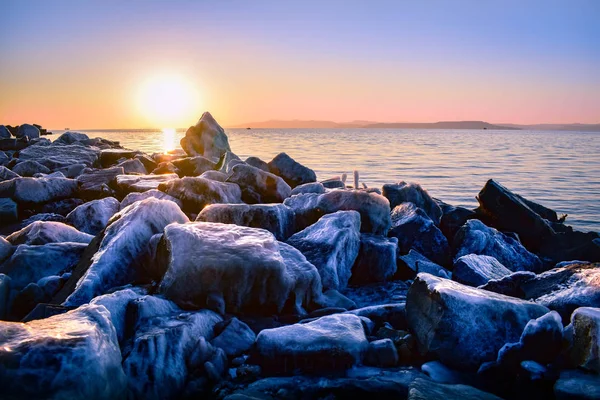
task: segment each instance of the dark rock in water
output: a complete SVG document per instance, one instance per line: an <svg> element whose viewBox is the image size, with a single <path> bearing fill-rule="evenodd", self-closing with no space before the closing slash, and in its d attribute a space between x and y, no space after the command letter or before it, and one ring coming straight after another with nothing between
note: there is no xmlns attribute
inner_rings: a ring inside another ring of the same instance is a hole
<svg viewBox="0 0 600 400"><path fill-rule="evenodd" d="M28 160L21 162L14 166L12 170L15 173L23 177L31 177L38 173L49 174L50 170L36 161L32 160Z"/></svg>
<svg viewBox="0 0 600 400"><path fill-rule="evenodd" d="M0 198L0 225L9 224L18 221L18 205L12 199L8 198Z"/></svg>
<svg viewBox="0 0 600 400"><path fill-rule="evenodd" d="M111 217L120 210L120 204L118 200L112 197L108 197L102 199L94 200L81 205L77 207L66 216L66 221L77 229L81 231L92 235L96 235L102 231L106 226Z"/></svg>
<svg viewBox="0 0 600 400"><path fill-rule="evenodd" d="M226 151L231 151L226 134L221 126L215 120L210 113L205 112L195 126L190 127L186 132L186 135L180 141L181 146L189 156L202 156L212 160L218 160Z"/></svg>
<svg viewBox="0 0 600 400"><path fill-rule="evenodd" d="M15 136L18 138L28 137L29 139L33 139L41 137L40 136L40 131L36 126L29 124L23 124L21 125L20 125L17 131Z"/></svg>
<svg viewBox="0 0 600 400"><path fill-rule="evenodd" d="M81 141L85 141L89 140L89 137L85 134L77 132L67 131L62 134L56 139L52 142L55 144L59 144L68 145L76 143Z"/></svg>
<svg viewBox="0 0 600 400"><path fill-rule="evenodd" d="M500 398L490 393L485 392L471 386L460 384L444 384L421 378L417 378L410 384L409 389L408 400L456 399L467 400L501 400Z"/></svg>
<svg viewBox="0 0 600 400"><path fill-rule="evenodd" d="M354 285L385 281L391 278L396 272L397 239L370 234L360 234L360 246L358 255L352 269L352 275L349 283Z"/></svg>
<svg viewBox="0 0 600 400"><path fill-rule="evenodd" d="M565 370L560 372L560 377L556 382L554 386L554 395L557 400L592 400L600 398L600 380L597 374L586 373L580 370Z"/></svg>
<svg viewBox="0 0 600 400"><path fill-rule="evenodd" d="M116 177L124 174L123 167L113 167L111 168L103 169L87 172L85 172L78 176L76 180L78 187L79 196L84 199L89 200L106 197L112 197L115 193L111 187L116 180Z"/></svg>
<svg viewBox="0 0 600 400"><path fill-rule="evenodd" d="M240 204L214 204L204 207L196 219L199 222L215 222L266 229L274 235L279 240L286 240L294 231L294 213L290 208L282 204L258 204L254 205Z"/></svg>
<svg viewBox="0 0 600 400"><path fill-rule="evenodd" d="M11 138L11 134L7 127L3 125L0 125L0 139L9 139Z"/></svg>
<svg viewBox="0 0 600 400"><path fill-rule="evenodd" d="M577 366L587 370L595 371L596 375L600 373L600 308L586 307L582 307L575 310L571 317L571 323L565 330L570 331L572 336L571 345L568 351L569 361L573 366Z"/></svg>
<svg viewBox="0 0 600 400"><path fill-rule="evenodd" d="M103 294L111 288L131 283L136 275L136 271L131 266L141 254L145 251L147 243L151 236L162 231L164 227L174 222L181 223L189 222L187 218L175 203L169 201L150 198L135 203L125 208L113 217L101 236L101 243L98 250L89 264L82 266L86 272L78 281L75 289L66 300L64 305L71 306L77 306L89 302L93 297ZM74 274L74 280L78 277Z"/></svg>
<svg viewBox="0 0 600 400"><path fill-rule="evenodd" d="M260 169L267 172L270 172L269 169L268 163L264 161L257 157L251 156L246 159L245 162L247 164Z"/></svg>
<svg viewBox="0 0 600 400"><path fill-rule="evenodd" d="M386 197L389 200L391 209L393 209L400 204L409 202L422 209L435 224L439 226L442 215L442 211L440 207L422 187L418 184L414 183L407 183L403 181L396 184L384 184L382 190L382 195Z"/></svg>
<svg viewBox="0 0 600 400"><path fill-rule="evenodd" d="M352 272L352 267L358 255L360 244L360 215L355 211L339 211L335 213L323 216L319 221L300 232L290 237L287 243L298 249L306 256L307 260L317 267L324 289L342 289L346 287Z"/></svg>
<svg viewBox="0 0 600 400"><path fill-rule="evenodd" d="M454 263L452 277L454 281L471 286L480 286L486 284L488 281L501 279L506 276L510 275L511 271L505 267L493 257L483 255L469 254L457 259Z"/></svg>
<svg viewBox="0 0 600 400"><path fill-rule="evenodd" d="M21 150L18 154L19 160L34 160L52 170L67 167L74 164L84 164L89 167L96 165L100 155L100 150L97 148L78 145L62 145L58 144L54 145L43 146L33 145Z"/></svg>
<svg viewBox="0 0 600 400"><path fill-rule="evenodd" d="M203 173L199 176L202 178L208 179L220 182L226 182L228 175L224 173L217 171L210 170Z"/></svg>
<svg viewBox="0 0 600 400"><path fill-rule="evenodd" d="M308 168L297 162L287 154L282 152L273 158L268 164L269 171L274 174L284 179L291 188L307 183L316 182L316 174L312 169Z"/></svg>
<svg viewBox="0 0 600 400"><path fill-rule="evenodd" d="M385 197L374 193L368 193L364 191L350 190L335 190L322 194L306 194L296 195L286 200L284 204L293 209L296 214L296 229L302 229L313 224L324 215L340 211L347 211L351 210L358 211L361 217L361 232L382 235L387 234L391 224L389 202Z"/></svg>
<svg viewBox="0 0 600 400"><path fill-rule="evenodd" d="M219 160L216 165L215 169L223 173L230 173L232 168L236 165L242 163L240 164L245 164L237 155L230 151L227 151L221 155Z"/></svg>
<svg viewBox="0 0 600 400"><path fill-rule="evenodd" d="M172 161L171 163L178 169L178 173L180 177L187 176L198 176L202 174L207 171L215 170L217 165L217 164L210 160L202 156L197 156L193 157L188 157Z"/></svg>
<svg viewBox="0 0 600 400"><path fill-rule="evenodd" d="M446 365L459 369L476 370L483 362L495 360L498 352L505 343L518 341L523 330L530 319L539 317L550 311L546 307L533 303L474 288L428 274L420 273L408 291L406 310L408 324L417 340L421 354L431 353Z"/></svg>
<svg viewBox="0 0 600 400"><path fill-rule="evenodd" d="M239 185L242 191L242 200L249 204L262 203L282 203L291 193L291 188L283 179L273 174L251 166L242 164L234 166L227 181Z"/></svg>
<svg viewBox="0 0 600 400"><path fill-rule="evenodd" d="M135 158L121 162L116 166L123 168L125 174L139 174L144 175L148 173L142 162L139 159Z"/></svg>
<svg viewBox="0 0 600 400"><path fill-rule="evenodd" d="M392 340L388 338L389 339L382 339L373 341L369 343L364 362L365 364L383 368L388 368L397 365L399 360L396 348Z"/></svg>
<svg viewBox="0 0 600 400"><path fill-rule="evenodd" d="M203 210L208 204L229 203L241 203L241 191L238 185L230 183L224 183L198 177L186 177L179 179L173 179L157 185L159 190L181 201L184 211L191 213L197 213Z"/></svg>
<svg viewBox="0 0 600 400"><path fill-rule="evenodd" d="M131 159L135 157L138 153L138 152L130 150L122 149L107 149L101 151L99 157L100 163L104 169L105 168L112 166L118 163L122 159Z"/></svg>
<svg viewBox="0 0 600 400"><path fill-rule="evenodd" d="M28 225L22 229L10 235L6 238L13 245L25 244L30 245L43 245L49 243L71 242L88 244L92 240L93 236L79 231L72 227L63 223L50 221L37 221Z"/></svg>
<svg viewBox="0 0 600 400"><path fill-rule="evenodd" d="M347 369L361 362L368 346L361 319L355 315L347 314L337 314L319 318L312 322L263 330L258 334L256 342L256 350L260 357L260 364L263 370L272 373L289 374L296 370L307 372L317 372L343 370Z"/></svg>
<svg viewBox="0 0 600 400"><path fill-rule="evenodd" d="M222 349L228 357L236 357L248 351L255 342L256 336L252 330L244 323L234 317L227 322L225 327L211 342L212 345Z"/></svg>
<svg viewBox="0 0 600 400"><path fill-rule="evenodd" d="M0 182L0 197L9 197L18 203L40 204L71 197L77 192L77 184L75 180L64 178L35 178L23 177L9 180L9 181Z"/></svg>
<svg viewBox="0 0 600 400"><path fill-rule="evenodd" d="M336 179L330 179L323 181L319 182L327 189L346 189L346 187L345 183L338 178L334 178Z"/></svg>
<svg viewBox="0 0 600 400"><path fill-rule="evenodd" d="M496 258L499 262L511 271L525 271L540 272L542 268L542 262L535 254L531 253L526 249L517 241L500 232L493 228L488 227L478 220L468 220L458 232L455 237L453 245L456 259L464 255L472 254L485 255Z"/></svg>
<svg viewBox="0 0 600 400"><path fill-rule="evenodd" d="M398 243L399 251L404 254L408 253L412 248L434 262L443 265L447 265L450 260L450 249L446 238L424 211L408 201L395 207L392 211L391 216L392 225L388 235L389 236L398 238Z"/></svg>
<svg viewBox="0 0 600 400"><path fill-rule="evenodd" d="M326 190L324 186L319 182L312 182L296 186L291 192L291 195L304 194L311 193L322 194L326 192Z"/></svg>
<svg viewBox="0 0 600 400"><path fill-rule="evenodd" d="M120 206L121 210L135 202L143 200L147 198L154 198L171 201L178 205L181 209L183 206L182 202L178 199L163 192L156 189L152 189L144 192L133 192L129 194L121 201Z"/></svg>
<svg viewBox="0 0 600 400"><path fill-rule="evenodd" d="M59 200L44 204L40 209L42 213L46 213L57 214L65 216L75 209L77 207L84 204L84 201L78 198L68 198L66 199Z"/></svg>
<svg viewBox="0 0 600 400"><path fill-rule="evenodd" d="M114 328L111 323L109 312L102 306L87 305L74 310L45 319L32 321L26 324L0 321L0 363L3 367L0 382L5 397L10 398L68 398L79 397L89 399L123 398L126 394L126 379L121 366L121 355Z"/></svg>
<svg viewBox="0 0 600 400"><path fill-rule="evenodd" d="M318 280L317 271L293 270L298 264L285 262L280 253L280 247L272 234L266 230L219 223L197 222L183 225L173 224L166 228L157 253L157 262L165 273L159 289L162 294L184 308L209 308L219 312L237 312L243 310L257 314L269 314L280 311L294 290L297 301L319 297L320 293L313 292L321 287L313 283L303 285L304 293L298 293L299 281ZM240 281L239 276L245 277Z"/></svg>
<svg viewBox="0 0 600 400"><path fill-rule="evenodd" d="M3 166L0 166L0 182L9 180L11 179L20 177L20 175L9 169Z"/></svg>
<svg viewBox="0 0 600 400"><path fill-rule="evenodd" d="M430 260L416 251L411 249L406 255L397 256L397 272L394 277L395 279L406 280L413 279L419 272L425 272L440 277L450 279L451 273L446 269Z"/></svg>
<svg viewBox="0 0 600 400"><path fill-rule="evenodd" d="M451 244L454 238L454 237L462 225L464 225L467 220L477 218L477 214L475 211L462 207L456 207L445 203L437 199L435 199L442 211L442 217L439 226L439 228Z"/></svg>
<svg viewBox="0 0 600 400"><path fill-rule="evenodd" d="M178 179L178 175L174 174L152 175L126 175L118 175L115 179L115 185L118 193L124 196L133 192L143 192L154 189L158 189L160 184L176 179Z"/></svg>
<svg viewBox="0 0 600 400"><path fill-rule="evenodd" d="M518 271L496 280L491 280L478 288L509 296L520 298L524 298L525 294L521 289L521 285L526 281L536 276L535 273L527 271Z"/></svg>

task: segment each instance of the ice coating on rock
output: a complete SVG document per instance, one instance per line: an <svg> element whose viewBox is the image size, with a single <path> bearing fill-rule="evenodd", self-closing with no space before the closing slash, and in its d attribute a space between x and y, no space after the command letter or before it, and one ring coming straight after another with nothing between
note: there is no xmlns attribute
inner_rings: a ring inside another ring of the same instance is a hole
<svg viewBox="0 0 600 400"><path fill-rule="evenodd" d="M181 208L182 204L180 200L173 197L157 189L153 189L143 192L133 192L129 194L121 201L120 206L120 210L121 210L137 201L152 197L157 199L173 201L175 203Z"/></svg>
<svg viewBox="0 0 600 400"><path fill-rule="evenodd" d="M442 211L439 205L431 197L419 184L413 183L408 183L403 181L396 184L384 184L382 190L382 195L386 197L389 200L391 209L403 203L408 202L412 203L426 212L430 219L437 225L439 225L442 215Z"/></svg>
<svg viewBox="0 0 600 400"><path fill-rule="evenodd" d="M185 177L180 179L175 179L162 183L158 187L159 190L181 201L184 211L192 213L198 213L206 206L210 204L223 203L241 203L241 189L235 184L216 181L199 177Z"/></svg>
<svg viewBox="0 0 600 400"><path fill-rule="evenodd" d="M71 197L76 193L77 187L76 181L72 179L55 177L47 178L41 178L21 177L5 181L0 183L0 197L8 197L18 203L27 203L40 204Z"/></svg>
<svg viewBox="0 0 600 400"><path fill-rule="evenodd" d="M92 235L80 231L70 226L60 222L50 221L35 221L22 229L10 235L6 238L13 245L25 244L32 245L43 245L49 243L71 242L80 243L88 243L93 239Z"/></svg>
<svg viewBox="0 0 600 400"><path fill-rule="evenodd" d="M585 369L600 373L600 308L588 307L580 307L574 311L571 317L571 326L573 334L572 346L568 353L572 363Z"/></svg>
<svg viewBox="0 0 600 400"><path fill-rule="evenodd" d="M97 147L83 146L78 144L68 145L58 143L47 146L30 146L24 149L19 152L19 159L24 160L34 160L51 169L55 169L75 164L83 164L89 167L93 166L99 160L100 151Z"/></svg>
<svg viewBox="0 0 600 400"><path fill-rule="evenodd" d="M291 188L283 179L276 175L262 170L243 163L234 166L226 182L236 183L241 189L241 194L243 201L250 204L263 203L282 203L291 193Z"/></svg>
<svg viewBox="0 0 600 400"><path fill-rule="evenodd" d="M80 231L93 235L100 233L106 226L111 217L119 211L120 207L119 201L115 198L111 197L95 200L83 204L77 207L66 216L66 221Z"/></svg>
<svg viewBox="0 0 600 400"><path fill-rule="evenodd" d="M489 280L498 280L513 273L493 257L484 255L468 254L457 259L454 263L452 279L460 283L472 286L478 286L486 284Z"/></svg>
<svg viewBox="0 0 600 400"><path fill-rule="evenodd" d="M126 174L122 175L117 175L115 179L118 190L123 196L133 192L143 192L158 188L161 183L178 178L177 174L147 175L129 175Z"/></svg>

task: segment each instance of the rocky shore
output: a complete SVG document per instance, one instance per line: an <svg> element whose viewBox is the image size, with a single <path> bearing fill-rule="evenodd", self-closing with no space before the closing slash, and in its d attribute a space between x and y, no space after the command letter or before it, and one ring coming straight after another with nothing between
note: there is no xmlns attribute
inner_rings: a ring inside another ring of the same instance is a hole
<svg viewBox="0 0 600 400"><path fill-rule="evenodd" d="M490 179L478 194L478 209L455 207L431 196L417 183L398 182L375 189L359 183L358 173L350 186L344 176L318 182L314 171L282 152L269 161L253 157L242 160L230 149L226 133L208 112L181 139L181 149L167 154L148 154L120 147L119 143L68 131L52 142L41 137L38 126L0 127L0 397L4 399L40 398L61 399L319 399L366 397L402 399L600 399L600 234L573 230L556 212L524 198Z"/></svg>

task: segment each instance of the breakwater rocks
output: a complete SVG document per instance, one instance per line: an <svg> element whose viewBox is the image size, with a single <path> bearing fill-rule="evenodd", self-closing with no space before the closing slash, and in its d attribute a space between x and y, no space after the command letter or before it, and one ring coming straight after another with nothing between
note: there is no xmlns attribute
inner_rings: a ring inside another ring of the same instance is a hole
<svg viewBox="0 0 600 400"><path fill-rule="evenodd" d="M122 147L117 143L69 131L51 143L23 124L17 131L0 127L0 323L0 385L2 398L173 399L185 398L258 399L352 398L369 395L395 399L600 398L600 234L574 231L554 211L526 199L490 179L478 195L480 206L473 210L452 206L432 197L418 183L389 183L380 188L358 187L346 185L345 176L319 182L314 172L283 152L269 161L251 157L243 161L231 151L225 132L207 112L181 141L182 149L166 154L147 154Z"/></svg>

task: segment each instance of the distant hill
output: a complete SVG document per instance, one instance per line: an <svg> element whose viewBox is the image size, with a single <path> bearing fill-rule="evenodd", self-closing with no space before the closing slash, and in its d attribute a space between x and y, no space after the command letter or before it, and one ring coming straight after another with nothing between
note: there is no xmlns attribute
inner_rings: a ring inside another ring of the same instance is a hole
<svg viewBox="0 0 600 400"><path fill-rule="evenodd" d="M373 121L355 121L340 123L330 121L308 120L268 120L270 121L254 122L232 126L229 128L276 128L283 129L302 128L306 129L329 128L358 128L363 127L368 124L373 124Z"/></svg>
<svg viewBox="0 0 600 400"><path fill-rule="evenodd" d="M600 124L584 124L574 123L572 124L536 124L528 125L506 124L502 124L503 126L516 127L520 129L527 130L548 130L569 131L592 132L600 132Z"/></svg>
<svg viewBox="0 0 600 400"><path fill-rule="evenodd" d="M377 123L364 126L366 128L388 128L411 129L473 129L508 130L518 130L521 128L496 125L481 121L439 121L441 122L429 123Z"/></svg>

